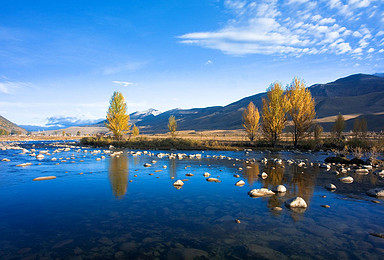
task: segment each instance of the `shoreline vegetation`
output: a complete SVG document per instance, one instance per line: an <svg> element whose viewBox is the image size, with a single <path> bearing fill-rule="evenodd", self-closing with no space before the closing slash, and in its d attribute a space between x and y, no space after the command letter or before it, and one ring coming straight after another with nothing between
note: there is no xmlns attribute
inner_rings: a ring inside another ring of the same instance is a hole
<svg viewBox="0 0 384 260"><path fill-rule="evenodd" d="M349 137L342 140L333 138L330 134L323 138L319 139L310 138L302 140L295 146L291 139L288 135L273 146L268 140L259 139L252 142L243 137L225 134L206 137L196 135L188 134L173 138L166 134L160 135L152 135L154 136L147 135L131 138L123 138L119 140L112 137L99 136L95 137L84 137L80 139L80 144L98 147L109 147L110 145L121 148L138 149L173 150L242 150L246 149L259 150L270 150L274 151L289 150L312 151L329 150L339 154L352 153L356 153L356 157L361 157L365 153L369 153L373 150L377 153L384 151L384 136L376 136L362 139L360 138Z"/></svg>

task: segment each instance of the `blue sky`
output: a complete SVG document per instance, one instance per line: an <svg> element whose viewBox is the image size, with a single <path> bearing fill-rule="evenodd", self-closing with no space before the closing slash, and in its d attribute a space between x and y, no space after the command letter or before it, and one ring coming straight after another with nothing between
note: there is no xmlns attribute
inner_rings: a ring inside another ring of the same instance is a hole
<svg viewBox="0 0 384 260"><path fill-rule="evenodd" d="M269 84L277 80L287 85L296 75L305 80L308 86L317 83L325 83L351 74L384 72L384 5L382 0L289 0L285 1L265 0L256 1L238 0L161 0L69 1L34 1L2 0L0 6L0 114L18 124L44 125L53 117L70 117L74 120L93 120L105 117L111 95L116 90L121 91L127 100L129 112L154 108L163 111L175 108L186 108L225 105L244 97L265 91Z"/></svg>

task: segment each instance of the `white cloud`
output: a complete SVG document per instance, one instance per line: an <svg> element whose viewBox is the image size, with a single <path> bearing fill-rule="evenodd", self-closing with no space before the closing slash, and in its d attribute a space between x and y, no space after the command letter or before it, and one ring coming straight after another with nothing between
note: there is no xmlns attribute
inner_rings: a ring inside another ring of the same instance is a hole
<svg viewBox="0 0 384 260"><path fill-rule="evenodd" d="M299 3L300 4L309 2L309 0L289 0L288 4L292 4Z"/></svg>
<svg viewBox="0 0 384 260"><path fill-rule="evenodd" d="M350 5L354 6L358 8L362 8L367 7L370 5L371 1L367 0L349 0L348 3Z"/></svg>
<svg viewBox="0 0 384 260"><path fill-rule="evenodd" d="M331 24L336 22L336 20L332 18L324 18L320 20L319 23L320 24Z"/></svg>
<svg viewBox="0 0 384 260"><path fill-rule="evenodd" d="M320 15L315 15L312 17L312 21L316 22L322 19L322 16Z"/></svg>
<svg viewBox="0 0 384 260"><path fill-rule="evenodd" d="M118 85L120 85L124 87L129 87L127 86L133 85L133 83L124 81L111 81L114 83Z"/></svg>
<svg viewBox="0 0 384 260"><path fill-rule="evenodd" d="M213 64L212 60L207 60L205 63L205 65L208 65Z"/></svg>
<svg viewBox="0 0 384 260"><path fill-rule="evenodd" d="M375 31L360 21L355 21L361 17L367 18L371 12L359 6L368 5L356 1L324 0L318 1L292 0L285 4L277 0L243 1L226 1L226 7L236 15L233 19L228 20L227 24L216 30L191 32L177 37L181 43L219 50L226 54L241 56L249 54L278 55L282 57L291 56L298 56L321 53L343 55L352 54L352 52L359 53L359 49L363 49L372 44ZM353 10L359 7L360 12L352 18Z"/></svg>
<svg viewBox="0 0 384 260"><path fill-rule="evenodd" d="M356 48L353 52L353 53L358 54L362 54L363 51L362 48Z"/></svg>
<svg viewBox="0 0 384 260"><path fill-rule="evenodd" d="M355 32L354 31L352 35L355 37L362 37L362 34L360 32L356 31Z"/></svg>
<svg viewBox="0 0 384 260"><path fill-rule="evenodd" d="M371 48L366 52L371 53L375 51L375 49L373 48Z"/></svg>
<svg viewBox="0 0 384 260"><path fill-rule="evenodd" d="M105 75L111 75L121 73L121 72L134 71L138 70L144 67L147 63L148 62L128 62L126 63L117 65L104 68L103 67L102 73Z"/></svg>
<svg viewBox="0 0 384 260"><path fill-rule="evenodd" d="M384 49L380 49L379 52L379 53L383 53L384 51Z"/></svg>
<svg viewBox="0 0 384 260"><path fill-rule="evenodd" d="M0 82L0 92L6 94L11 94L16 90L21 88L33 86L32 85L31 83L20 82L4 81L5 82Z"/></svg>

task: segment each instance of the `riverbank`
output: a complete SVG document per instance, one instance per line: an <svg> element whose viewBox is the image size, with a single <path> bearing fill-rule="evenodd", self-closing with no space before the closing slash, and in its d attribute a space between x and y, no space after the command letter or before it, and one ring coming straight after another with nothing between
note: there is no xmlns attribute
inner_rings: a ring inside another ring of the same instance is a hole
<svg viewBox="0 0 384 260"><path fill-rule="evenodd" d="M256 150L269 150L273 151L290 150L310 151L331 150L340 153L356 153L356 149L361 153L379 153L383 151L384 144L383 140L367 140L363 141L359 140L341 141L336 142L334 139L323 139L319 141L311 140L307 140L303 141L296 147L292 145L292 142L286 141L280 141L278 145L272 147L271 143L264 140L259 140L254 142L234 140L203 140L187 138L174 138L144 137L139 137L121 140L117 140L110 137L85 137L80 139L80 144L96 147L107 147L111 146L132 149L144 149L167 150L223 150L232 151L249 149ZM360 155L356 154L357 158Z"/></svg>

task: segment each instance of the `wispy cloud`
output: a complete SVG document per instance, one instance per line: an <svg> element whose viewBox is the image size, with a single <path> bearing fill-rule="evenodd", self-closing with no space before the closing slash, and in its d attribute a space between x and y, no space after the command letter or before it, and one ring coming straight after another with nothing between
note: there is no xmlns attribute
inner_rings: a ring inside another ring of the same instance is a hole
<svg viewBox="0 0 384 260"><path fill-rule="evenodd" d="M117 74L123 72L129 72L138 70L144 67L147 63L148 62L143 62L137 61L139 62L134 61L136 62L127 62L125 63L112 66L105 67L102 71L103 74L106 75L110 75Z"/></svg>
<svg viewBox="0 0 384 260"><path fill-rule="evenodd" d="M196 32L187 33L178 37L181 43L219 50L227 54L241 56L249 54L278 55L286 55L299 56L312 54L348 54L352 56L363 49L373 46L377 40L372 37L373 32L360 22L353 23L349 17L355 10L359 9L361 14L364 10L368 16L371 12L367 8L373 1L364 0L362 1L352 0L342 2L338 0L311 1L307 0L291 0L285 4L275 0L248 1L244 0L225 0L225 7L234 13L234 18L229 20L224 27L214 31ZM360 42L355 38L364 38ZM322 7L317 8L318 4Z"/></svg>
<svg viewBox="0 0 384 260"><path fill-rule="evenodd" d="M6 94L12 94L18 89L20 89L26 87L31 87L32 85L31 83L23 82L22 82L4 81L2 82L0 82L0 92Z"/></svg>
<svg viewBox="0 0 384 260"><path fill-rule="evenodd" d="M133 85L133 83L125 81L111 81L114 83L118 85L120 85L124 87L129 87L127 86Z"/></svg>

